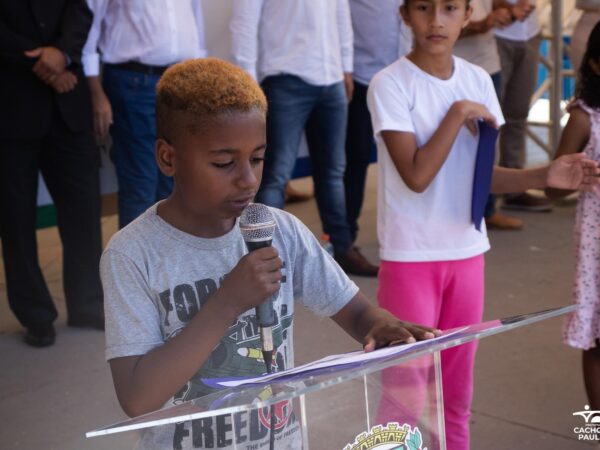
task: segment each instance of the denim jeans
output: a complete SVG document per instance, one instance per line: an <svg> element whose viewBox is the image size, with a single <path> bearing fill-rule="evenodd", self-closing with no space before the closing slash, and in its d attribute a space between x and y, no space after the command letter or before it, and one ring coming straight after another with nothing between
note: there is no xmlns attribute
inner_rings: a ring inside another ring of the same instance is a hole
<svg viewBox="0 0 600 450"><path fill-rule="evenodd" d="M267 133L267 149L262 183L256 200L273 207L284 208L284 189L291 176L297 156L303 130L305 130L312 165L316 199L324 232L328 234L336 253L343 253L353 244L346 216L346 208L344 188L346 123L347 119L347 101L343 82L325 86L311 85L292 75L269 76L263 81L262 86L268 100Z"/></svg>
<svg viewBox="0 0 600 450"><path fill-rule="evenodd" d="M119 218L119 227L122 228L159 200L167 197L171 192L173 185L173 179L163 175L156 164L154 152L156 135L155 117L156 85L160 75L148 75L108 65L104 67L103 80L104 89L112 105L114 120L111 130L113 144L112 151L112 160L115 165L119 189L118 196Z"/></svg>

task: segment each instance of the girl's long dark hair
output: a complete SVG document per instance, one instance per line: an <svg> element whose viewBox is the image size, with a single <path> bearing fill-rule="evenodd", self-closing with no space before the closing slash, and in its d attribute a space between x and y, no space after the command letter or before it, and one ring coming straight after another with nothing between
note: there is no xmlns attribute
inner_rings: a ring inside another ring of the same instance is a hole
<svg viewBox="0 0 600 450"><path fill-rule="evenodd" d="M590 64L591 59L600 67L600 22L598 22L593 29L589 37L585 53L579 70L576 94L576 98L583 100L589 106L593 108L600 108L600 75L595 73Z"/></svg>

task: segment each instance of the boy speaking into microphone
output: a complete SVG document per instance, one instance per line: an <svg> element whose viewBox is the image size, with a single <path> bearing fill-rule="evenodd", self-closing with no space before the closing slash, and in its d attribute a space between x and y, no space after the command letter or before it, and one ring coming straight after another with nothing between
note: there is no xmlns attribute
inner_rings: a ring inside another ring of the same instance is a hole
<svg viewBox="0 0 600 450"><path fill-rule="evenodd" d="M284 211L269 208L276 224L271 245L248 252L238 224L239 217L253 199L259 187L267 144L265 134L267 103L259 86L242 70L229 63L211 58L185 61L169 68L158 83L156 108L157 124L156 161L161 171L175 180L174 192L113 236L102 256L101 267L106 313L106 357L110 364L116 393L126 415L134 416L171 406L212 392L200 379L232 376L259 375L265 372L255 311L255 307L272 297L276 323L271 327L273 342L272 364L275 372L293 366L292 327L295 301L301 302L317 315L330 317L369 351L387 344L433 338L439 331L398 320L386 311L372 305L324 250L314 236L299 220ZM242 418L226 416L152 428L141 433L141 449L228 448L238 444L262 444L269 439L268 428L250 414ZM276 448L294 448L300 440L297 420L277 425ZM230 432L235 419L236 433Z"/></svg>

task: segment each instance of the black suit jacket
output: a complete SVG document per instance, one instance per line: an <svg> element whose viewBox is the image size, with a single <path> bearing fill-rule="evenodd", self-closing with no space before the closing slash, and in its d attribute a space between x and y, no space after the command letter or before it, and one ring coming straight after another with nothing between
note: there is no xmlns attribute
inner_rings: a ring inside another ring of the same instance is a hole
<svg viewBox="0 0 600 450"><path fill-rule="evenodd" d="M81 66L81 54L92 20L92 14L84 0L0 0L0 138L20 139L27 138L40 138L48 132L55 114L59 114L68 128L75 133L92 129L92 117L89 90ZM32 69L36 59L25 56L24 52L42 46L54 46L66 53L71 60L71 65L67 68L77 75L78 83L72 91L64 94L57 93L33 74Z"/></svg>

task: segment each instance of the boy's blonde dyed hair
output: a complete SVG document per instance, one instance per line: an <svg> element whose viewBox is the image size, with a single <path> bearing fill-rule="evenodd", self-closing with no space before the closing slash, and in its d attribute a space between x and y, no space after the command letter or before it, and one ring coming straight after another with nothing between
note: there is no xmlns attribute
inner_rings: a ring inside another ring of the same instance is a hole
<svg viewBox="0 0 600 450"><path fill-rule="evenodd" d="M157 85L156 114L157 136L170 142L183 127L187 132L196 133L200 127L213 118L235 112L259 111L266 118L267 103L264 93L252 77L240 68L228 62L215 58L190 59L174 65L165 71Z"/></svg>

